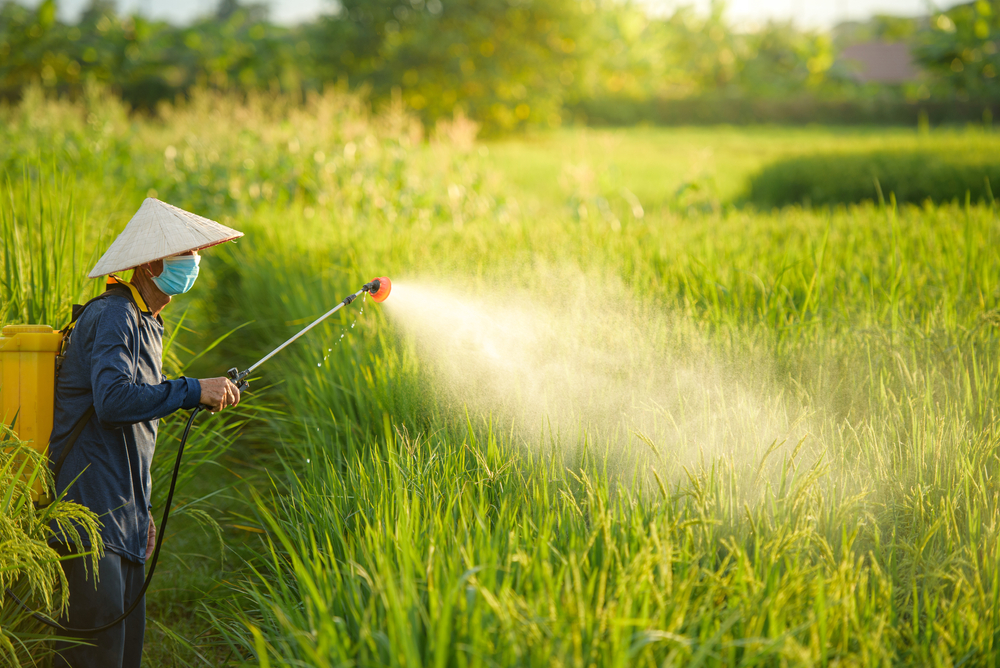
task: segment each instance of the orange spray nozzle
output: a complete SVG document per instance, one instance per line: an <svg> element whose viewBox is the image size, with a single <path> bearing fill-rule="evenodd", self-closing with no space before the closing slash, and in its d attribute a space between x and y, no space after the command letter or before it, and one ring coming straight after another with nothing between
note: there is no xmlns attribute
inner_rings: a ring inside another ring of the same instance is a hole
<svg viewBox="0 0 1000 668"><path fill-rule="evenodd" d="M382 302L389 296L391 289L391 283L388 277L378 277L369 282L365 287L371 295L375 302Z"/></svg>

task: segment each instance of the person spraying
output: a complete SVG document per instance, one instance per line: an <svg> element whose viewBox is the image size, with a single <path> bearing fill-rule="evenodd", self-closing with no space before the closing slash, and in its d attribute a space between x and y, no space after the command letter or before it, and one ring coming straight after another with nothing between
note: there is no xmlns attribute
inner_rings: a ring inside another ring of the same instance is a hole
<svg viewBox="0 0 1000 668"><path fill-rule="evenodd" d="M90 278L108 277L105 292L74 314L74 326L67 338L55 387L55 410L49 449L56 493L89 508L101 518L104 554L91 560L75 558L62 561L69 587L69 609L59 622L68 627L95 627L118 618L135 600L144 582L144 563L154 548L156 530L151 513L150 465L155 447L158 420L180 409L190 409L203 405L217 411L239 404L240 390L228 377L167 379L162 373L163 309L177 296L191 290L198 276L201 250L242 237L243 233L149 197L89 274ZM55 667L88 668L138 667L141 662L146 610L142 601L122 622L86 638L87 645L58 644ZM82 531L75 538L56 532L52 545L63 554L92 549ZM115 274L133 269L130 282Z"/></svg>
<svg viewBox="0 0 1000 668"><path fill-rule="evenodd" d="M187 440L196 417L204 408L214 412L237 405L252 373L272 357L366 292L377 304L387 300L392 286L388 276L377 276L245 370L231 368L223 378L167 380L162 374L162 310L174 296L190 291L198 275L201 249L242 237L242 233L154 199L147 199L89 276L108 276L106 292L82 306L74 305L71 323L57 332L47 325L11 325L0 336L0 366L8 385L0 385L0 402L13 428L18 422L34 448L47 454L57 496L85 505L101 517L104 553L91 560L67 558L63 563L69 590L69 610L57 621L31 608L8 587L3 593L39 621L65 635L85 638L87 646L58 643L56 667L139 666L145 625L145 593L155 573ZM180 438L161 517L159 537L150 513L150 467L159 419L179 409L191 409ZM66 534L53 523L52 547L70 558L74 552L94 552L84 532L70 528ZM40 508L54 499L37 481L31 497ZM132 268L131 283L114 274Z"/></svg>

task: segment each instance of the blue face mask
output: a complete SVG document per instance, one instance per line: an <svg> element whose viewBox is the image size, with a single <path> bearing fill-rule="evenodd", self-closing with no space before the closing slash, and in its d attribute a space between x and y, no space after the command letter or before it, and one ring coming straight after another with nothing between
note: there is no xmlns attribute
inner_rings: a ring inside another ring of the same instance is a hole
<svg viewBox="0 0 1000 668"><path fill-rule="evenodd" d="M178 256L171 256L163 259L163 270L159 276L152 277L153 283L164 293L171 296L186 293L194 284L199 272L200 256L196 255L182 255Z"/></svg>

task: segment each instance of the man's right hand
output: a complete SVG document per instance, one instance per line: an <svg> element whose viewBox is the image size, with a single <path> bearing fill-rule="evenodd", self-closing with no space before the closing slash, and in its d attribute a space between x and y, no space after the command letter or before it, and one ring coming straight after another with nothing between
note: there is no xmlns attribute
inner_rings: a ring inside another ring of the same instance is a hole
<svg viewBox="0 0 1000 668"><path fill-rule="evenodd" d="M207 379L199 379L201 390L200 403L209 407L213 412L220 411L229 406L236 406L240 399L240 391L227 376Z"/></svg>

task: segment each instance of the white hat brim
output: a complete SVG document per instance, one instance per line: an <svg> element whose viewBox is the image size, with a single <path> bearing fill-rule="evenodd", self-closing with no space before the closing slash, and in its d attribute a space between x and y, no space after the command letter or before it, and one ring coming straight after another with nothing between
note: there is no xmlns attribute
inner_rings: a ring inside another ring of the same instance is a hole
<svg viewBox="0 0 1000 668"><path fill-rule="evenodd" d="M184 252L199 250L242 237L244 233L153 198L147 198L137 212L90 272L89 277L94 278L128 269Z"/></svg>

